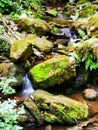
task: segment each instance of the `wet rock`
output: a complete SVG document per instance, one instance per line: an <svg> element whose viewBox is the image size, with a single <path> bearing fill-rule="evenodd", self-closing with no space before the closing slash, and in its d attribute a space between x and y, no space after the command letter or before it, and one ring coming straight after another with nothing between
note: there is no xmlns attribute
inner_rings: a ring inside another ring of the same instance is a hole
<svg viewBox="0 0 98 130"><path fill-rule="evenodd" d="M18 24L18 25L20 29L21 30L25 30L30 33L33 33L31 32L35 33L34 32L36 33L41 36L45 35L46 33L50 32L51 29L49 25L46 21L39 19L38 18L34 19L26 17L27 18L23 18L19 19Z"/></svg>
<svg viewBox="0 0 98 130"><path fill-rule="evenodd" d="M96 99L98 94L96 90L89 88L87 90L86 88L83 92L83 96L88 100L95 100Z"/></svg>
<svg viewBox="0 0 98 130"><path fill-rule="evenodd" d="M41 114L33 100L30 98L26 98L28 99L25 99L24 103L25 107L29 110L33 117L36 119L39 124L43 124L43 120Z"/></svg>
<svg viewBox="0 0 98 130"><path fill-rule="evenodd" d="M51 50L53 46L52 42L51 42L48 40L47 39L45 36L41 37L42 38L39 37L35 34L28 34L26 38L26 39L30 41L32 45L33 46L39 50L39 51L47 53L47 52L51 52L49 51Z"/></svg>
<svg viewBox="0 0 98 130"><path fill-rule="evenodd" d="M16 40L12 45L10 51L10 57L13 62L19 61L23 61L27 59L33 52L32 48L32 44L27 40Z"/></svg>
<svg viewBox="0 0 98 130"><path fill-rule="evenodd" d="M87 83L89 74L90 73L86 70L85 69L84 67L79 67L77 70L77 75L75 79L74 83L73 87L74 85L74 89L80 89L85 87Z"/></svg>
<svg viewBox="0 0 98 130"><path fill-rule="evenodd" d="M33 81L35 89L38 88L43 88L41 89L47 88L54 85L63 83L63 82L76 76L75 63L75 59L72 57L68 57L64 55L56 55L58 56L54 56L54 57L47 60L37 65L30 70L29 73L31 77L31 78Z"/></svg>
<svg viewBox="0 0 98 130"><path fill-rule="evenodd" d="M5 60L2 59L2 63L0 63L0 77L14 78L12 77L16 78L16 81L12 82L11 81L11 86L15 88L22 85L23 84L24 70L23 72L22 68L19 67L11 62L10 60L6 59L7 60L3 59Z"/></svg>
<svg viewBox="0 0 98 130"><path fill-rule="evenodd" d="M80 120L84 119L88 117L88 106L85 104L80 102L64 96L62 95L53 95L45 91L41 90L36 90L33 94L35 102L37 105L38 109L44 110L43 111L43 117L46 122L53 123L57 123L66 124L64 123L72 124L76 123Z"/></svg>

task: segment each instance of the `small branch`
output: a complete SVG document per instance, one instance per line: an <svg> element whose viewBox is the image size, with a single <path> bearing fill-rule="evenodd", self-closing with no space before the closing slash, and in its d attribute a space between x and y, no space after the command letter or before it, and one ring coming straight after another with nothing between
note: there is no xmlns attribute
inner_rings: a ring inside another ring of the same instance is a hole
<svg viewBox="0 0 98 130"><path fill-rule="evenodd" d="M18 37L12 30L6 23L5 21L6 20L0 19L0 23L1 21L5 27L9 30L16 39L20 40L22 39Z"/></svg>

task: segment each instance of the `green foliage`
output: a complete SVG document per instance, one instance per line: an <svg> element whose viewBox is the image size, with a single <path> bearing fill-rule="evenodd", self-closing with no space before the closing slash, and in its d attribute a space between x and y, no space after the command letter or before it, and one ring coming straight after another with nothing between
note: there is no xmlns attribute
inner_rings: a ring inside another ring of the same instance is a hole
<svg viewBox="0 0 98 130"><path fill-rule="evenodd" d="M74 56L76 58L77 66L78 66L82 63L86 64L85 65L85 69L88 70L94 70L98 68L98 61L95 57L92 51L92 48L89 47L86 51L83 52L83 49L79 51L78 55L76 52L72 53L71 52L71 56Z"/></svg>
<svg viewBox="0 0 98 130"><path fill-rule="evenodd" d="M12 94L16 92L15 91L10 85L11 82L15 82L17 80L14 78L9 78L9 79L5 77L2 77L0 83L0 90L2 90L2 93L6 95L8 94Z"/></svg>
<svg viewBox="0 0 98 130"><path fill-rule="evenodd" d="M53 29L53 33L55 33L55 34L59 32L59 28L58 28L54 26Z"/></svg>
<svg viewBox="0 0 98 130"><path fill-rule="evenodd" d="M25 112L24 108L22 107L17 110L16 107L17 106L16 102L17 104L16 100L12 100L8 99L8 100L3 102L2 104L0 101L0 130L19 130L24 129L18 125L17 118L20 114L24 114Z"/></svg>
<svg viewBox="0 0 98 130"><path fill-rule="evenodd" d="M85 31L79 28L78 30L77 28L77 31L80 37L82 38L86 35Z"/></svg>
<svg viewBox="0 0 98 130"><path fill-rule="evenodd" d="M41 0L20 0L20 4L21 4L23 8L28 8L26 9L33 10L31 9L35 10L36 15L35 13L36 17L42 17L41 12Z"/></svg>
<svg viewBox="0 0 98 130"><path fill-rule="evenodd" d="M57 16L57 11L52 9L48 9L46 12L51 15L53 16Z"/></svg>
<svg viewBox="0 0 98 130"><path fill-rule="evenodd" d="M89 69L92 70L94 69L94 70L98 68L98 62L96 58L95 60L95 57L93 53L91 48L90 47L84 56L83 58L82 56L82 62L85 62L85 67L87 71Z"/></svg>
<svg viewBox="0 0 98 130"><path fill-rule="evenodd" d="M1 37L0 39L0 53L2 53L4 56L8 56L10 52L10 46L11 46L10 43L5 39ZM2 28L3 29L3 28ZM2 31L3 31L3 30Z"/></svg>
<svg viewBox="0 0 98 130"><path fill-rule="evenodd" d="M20 13L22 11L22 7L18 4L16 2L12 2L12 0L0 0L0 13L5 14L10 14L11 12L15 12Z"/></svg>

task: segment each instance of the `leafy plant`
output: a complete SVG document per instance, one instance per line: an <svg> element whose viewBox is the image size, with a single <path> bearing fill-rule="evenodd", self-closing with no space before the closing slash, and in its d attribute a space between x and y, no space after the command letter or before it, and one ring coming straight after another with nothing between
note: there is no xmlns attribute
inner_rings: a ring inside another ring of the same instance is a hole
<svg viewBox="0 0 98 130"><path fill-rule="evenodd" d="M2 37L0 39L0 53L1 53L5 56L9 56L10 50L10 46L11 46L9 41L8 41ZM3 29L2 28L2 30L3 30Z"/></svg>
<svg viewBox="0 0 98 130"><path fill-rule="evenodd" d="M91 48L89 48L85 55L82 57L82 62L85 62L85 67L87 71L89 69L92 70L94 69L94 70L98 68L98 62L93 53Z"/></svg>
<svg viewBox="0 0 98 130"><path fill-rule="evenodd" d="M17 80L14 78L9 78L9 79L5 77L1 77L3 78L0 78L1 79L0 84L0 90L2 90L2 93L6 94L4 95L11 94L15 93L15 89L13 89L10 85L11 82L15 82Z"/></svg>
<svg viewBox="0 0 98 130"><path fill-rule="evenodd" d="M14 100L8 99L8 100L3 102L2 104L0 101L0 130L19 130L24 129L18 125L17 118L20 114L25 114L25 111L23 107L22 107L18 109L16 109L17 103L16 105L16 100Z"/></svg>
<svg viewBox="0 0 98 130"><path fill-rule="evenodd" d="M77 31L80 37L82 38L86 35L85 31L79 28L78 30L77 28Z"/></svg>
<svg viewBox="0 0 98 130"><path fill-rule="evenodd" d="M20 4L21 4L23 8L28 8L26 9L33 10L31 9L35 10L35 16L38 17L36 16L41 17L42 17L41 10L41 0L23 0L25 1L21 0L20 0Z"/></svg>
<svg viewBox="0 0 98 130"><path fill-rule="evenodd" d="M15 2L12 2L12 0L0 0L0 13L6 14L10 14L12 11L15 12L20 13L23 9L20 5Z"/></svg>

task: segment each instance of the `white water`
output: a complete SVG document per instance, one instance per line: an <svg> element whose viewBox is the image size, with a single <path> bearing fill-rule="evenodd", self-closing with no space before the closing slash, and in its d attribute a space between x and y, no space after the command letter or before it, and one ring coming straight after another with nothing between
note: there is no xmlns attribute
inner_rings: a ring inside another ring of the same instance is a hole
<svg viewBox="0 0 98 130"><path fill-rule="evenodd" d="M22 97L26 97L31 95L34 91L33 87L28 77L28 75L26 75L25 77L24 75L23 82L24 80L23 85L21 92L18 94Z"/></svg>

